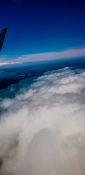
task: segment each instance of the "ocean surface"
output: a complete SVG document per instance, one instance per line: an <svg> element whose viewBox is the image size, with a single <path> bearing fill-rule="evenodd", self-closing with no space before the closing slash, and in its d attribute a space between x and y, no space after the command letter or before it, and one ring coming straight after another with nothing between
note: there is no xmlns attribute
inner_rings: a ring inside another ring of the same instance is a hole
<svg viewBox="0 0 85 175"><path fill-rule="evenodd" d="M4 98L12 98L17 94L15 93L19 93L21 89L26 88L28 88L31 84L35 82L37 78L45 74L48 74L54 71L61 71L63 69L67 68L74 71L75 73L75 74L85 70L85 58L78 58L74 59L68 59L70 60L65 59L60 61L59 60L55 61L52 61L32 63L27 64L19 65L4 66L0 67L0 100Z"/></svg>

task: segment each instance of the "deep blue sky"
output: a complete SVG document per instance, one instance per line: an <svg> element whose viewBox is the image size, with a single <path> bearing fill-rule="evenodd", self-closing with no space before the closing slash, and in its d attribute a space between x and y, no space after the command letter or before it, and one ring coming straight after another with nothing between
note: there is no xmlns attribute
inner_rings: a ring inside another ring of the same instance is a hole
<svg viewBox="0 0 85 175"><path fill-rule="evenodd" d="M57 51L61 51L65 49L79 47L85 46L85 5L84 0L82 1L74 0L59 0L37 1L35 0L35 2L31 0L0 0L0 29L2 29L2 27L6 26L8 27L8 31L4 45L4 47L2 53L3 54L10 56L20 55L24 54L35 53Z"/></svg>

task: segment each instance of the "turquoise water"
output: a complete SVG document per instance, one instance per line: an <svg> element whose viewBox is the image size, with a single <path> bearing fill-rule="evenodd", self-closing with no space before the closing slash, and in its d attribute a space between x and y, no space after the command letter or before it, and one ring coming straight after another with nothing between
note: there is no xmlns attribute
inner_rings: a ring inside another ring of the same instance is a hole
<svg viewBox="0 0 85 175"><path fill-rule="evenodd" d="M52 71L57 71L63 68L69 67L67 68L72 69L75 73L79 73L79 72L84 70L85 68L85 58L75 58L77 59L72 59L66 60L68 59L54 61L42 62L27 64L20 65L10 66L1 67L0 70L0 100L4 99L5 98L14 98L14 97L17 93L21 93L23 89L30 88L30 86L35 80L36 82L37 77L43 76L42 75Z"/></svg>

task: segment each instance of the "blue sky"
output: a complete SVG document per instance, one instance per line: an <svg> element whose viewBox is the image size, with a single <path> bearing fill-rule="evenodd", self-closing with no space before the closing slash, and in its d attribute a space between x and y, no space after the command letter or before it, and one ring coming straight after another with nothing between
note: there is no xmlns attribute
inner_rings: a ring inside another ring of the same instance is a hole
<svg viewBox="0 0 85 175"><path fill-rule="evenodd" d="M8 31L4 45L3 52L2 50L2 55L6 55L10 57L13 57L21 55L37 53L48 52L58 52L62 51L66 49L70 49L84 47L85 45L85 5L84 0L79 1L77 0L71 0L55 1L39 1L17 0L0 0L0 27L2 30L2 27L6 26L8 27Z"/></svg>

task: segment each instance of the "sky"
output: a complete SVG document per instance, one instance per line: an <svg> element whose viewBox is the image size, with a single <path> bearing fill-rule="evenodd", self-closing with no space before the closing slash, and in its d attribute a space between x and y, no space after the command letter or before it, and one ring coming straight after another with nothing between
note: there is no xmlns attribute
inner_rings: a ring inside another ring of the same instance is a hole
<svg viewBox="0 0 85 175"><path fill-rule="evenodd" d="M0 28L1 30L4 26L8 26L8 31L6 37L6 38L3 49L1 55L5 55L11 58L23 55L33 54L54 52L58 52L70 49L76 49L85 47L85 4L84 0L64 0L56 1L52 0L46 1L38 1L18 0L0 0Z"/></svg>

